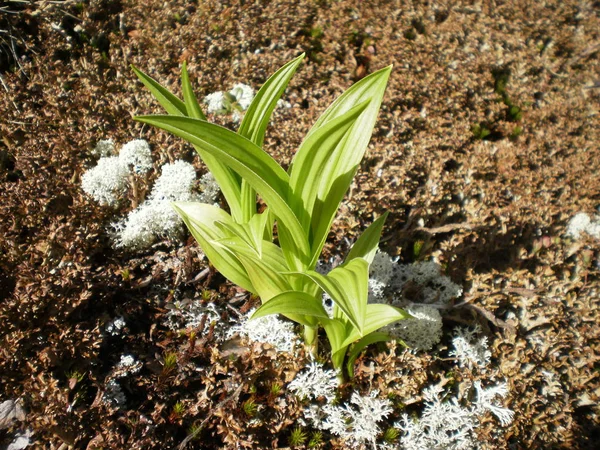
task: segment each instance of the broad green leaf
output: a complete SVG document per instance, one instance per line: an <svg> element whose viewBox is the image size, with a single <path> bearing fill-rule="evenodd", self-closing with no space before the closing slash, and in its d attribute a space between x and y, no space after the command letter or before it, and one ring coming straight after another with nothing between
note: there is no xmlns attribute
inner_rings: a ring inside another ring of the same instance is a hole
<svg viewBox="0 0 600 450"><path fill-rule="evenodd" d="M289 176L273 159L251 141L217 125L195 119L185 117L163 116L142 116L134 119L163 129L185 139L213 156L246 179L250 184L261 196L279 222L289 233L282 246L286 259L295 264L291 268L309 260L309 246L307 238L296 216L287 203L289 185Z"/></svg>
<svg viewBox="0 0 600 450"><path fill-rule="evenodd" d="M342 345L349 345L360 338L378 330L387 325L397 321L406 319L411 317L409 314L401 309L385 304L368 304L366 313L365 324L362 333L356 329L351 330L348 334Z"/></svg>
<svg viewBox="0 0 600 450"><path fill-rule="evenodd" d="M185 104L173 94L165 88L160 85L156 80L139 70L135 66L131 65L132 69L142 83L146 86L161 105L168 113L179 116L183 116L187 115L187 109Z"/></svg>
<svg viewBox="0 0 600 450"><path fill-rule="evenodd" d="M206 120L206 117L202 111L195 95L194 95L192 86L189 79L189 75L187 69L187 64L184 60L182 67L181 79L183 96L185 104L187 111L187 115L197 119Z"/></svg>
<svg viewBox="0 0 600 450"><path fill-rule="evenodd" d="M335 100L318 119L309 133L313 132L321 126L338 116L342 115L356 105L374 97L382 98L383 94L380 90L384 90L391 72L392 66L388 66L371 74L354 84ZM373 122L376 118L380 105L371 105L374 112ZM368 143L370 137L365 139Z"/></svg>
<svg viewBox="0 0 600 450"><path fill-rule="evenodd" d="M195 202L176 202L171 204L182 219L211 263L221 274L234 283L255 294L256 290L253 286L243 265L238 259L214 243L218 240L232 237L229 233L223 231L216 226L217 222L224 223L229 222L233 223L231 216L221 209L212 205Z"/></svg>
<svg viewBox="0 0 600 450"><path fill-rule="evenodd" d="M306 293L298 291L286 291L275 296L265 303L253 314L252 318L262 317L271 314L283 314L289 316L295 317L297 322L307 326L315 326L319 319L328 319L327 313L323 308L321 300Z"/></svg>
<svg viewBox="0 0 600 450"><path fill-rule="evenodd" d="M362 336L364 327L368 293L368 263L361 258L356 258L343 267L339 266L334 269L327 275L322 275L314 271L307 271L305 275L309 277L331 296L335 304L344 314Z"/></svg>
<svg viewBox="0 0 600 450"><path fill-rule="evenodd" d="M364 258L370 265L372 262L378 248L380 238L383 226L389 213L386 211L383 215L373 222L362 234L352 247L346 259L346 263L356 258Z"/></svg>
<svg viewBox="0 0 600 450"><path fill-rule="evenodd" d="M309 142L312 134L317 133L319 129L364 102L369 101L368 106L355 122L349 132L345 134L342 140L323 169L323 174L316 200L313 209L309 212L312 220L311 257L310 267L314 267L319 256L340 203L349 187L367 148L383 96L391 68L387 67L370 75L352 86L337 99L317 121L307 136L304 142ZM302 160L304 152L311 151L307 147L301 146L296 155L290 169L292 175L295 169L296 160Z"/></svg>
<svg viewBox="0 0 600 450"><path fill-rule="evenodd" d="M351 378L354 374L354 363L357 358L362 351L368 346L374 343L379 342L384 342L389 341L394 339L393 337L385 333L379 332L374 332L365 336L353 345L347 355L347 359L346 368L348 373Z"/></svg>
<svg viewBox="0 0 600 450"><path fill-rule="evenodd" d="M324 170L328 162L344 137L351 128L356 120L369 104L365 101L343 115L327 123L310 136L301 146L304 150L295 158L293 169L290 173L290 186L292 195L290 199L290 205L300 219L301 224L308 234L311 230L311 211L313 211L321 184L330 182L323 179L326 175ZM316 218L312 218L313 223L317 222Z"/></svg>

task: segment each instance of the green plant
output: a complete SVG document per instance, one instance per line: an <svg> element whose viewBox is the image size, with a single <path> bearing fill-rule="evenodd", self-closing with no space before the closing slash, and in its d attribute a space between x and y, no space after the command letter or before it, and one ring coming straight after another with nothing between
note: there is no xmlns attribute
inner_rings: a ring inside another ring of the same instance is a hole
<svg viewBox="0 0 600 450"><path fill-rule="evenodd" d="M250 398L242 404L242 409L246 415L247 416L251 418L255 416L258 410L258 406L254 400L254 399Z"/></svg>
<svg viewBox="0 0 600 450"><path fill-rule="evenodd" d="M478 139L482 140L489 136L491 132L487 127L486 125L482 123L483 124L476 124L472 126L471 130L475 138Z"/></svg>
<svg viewBox="0 0 600 450"><path fill-rule="evenodd" d="M522 134L523 130L523 128L522 127L517 125L517 126L514 127L511 133L510 138L511 140L515 140Z"/></svg>
<svg viewBox="0 0 600 450"><path fill-rule="evenodd" d="M397 428L391 427L387 428L383 434L383 440L388 443L392 443L396 442L400 434L400 432Z"/></svg>
<svg viewBox="0 0 600 450"><path fill-rule="evenodd" d="M214 266L228 279L261 298L262 305L252 317L256 318L271 314L282 314L304 326L305 343L313 355L317 355L318 329L323 326L330 343L333 364L341 373L345 360L350 374L354 360L368 344L389 339L387 335L376 330L390 323L409 317L406 312L386 304L367 304L369 266L374 257L387 213L371 224L356 242L343 263L326 275L316 273L315 268L338 208L362 160L374 126L391 68L384 68L366 77L342 94L317 121L298 150L287 172L261 148L272 111L302 59L302 55L285 65L265 82L245 114L237 133L207 122L193 93L185 63L182 69L183 102L145 74L134 68L139 77L170 115L135 117L138 121L159 127L191 142L217 180L232 214L212 205L179 201L173 205ZM321 299L324 291L334 300L333 316L328 316ZM268 206L262 213L257 213L257 192ZM273 229L276 221L278 245L273 243Z"/></svg>
<svg viewBox="0 0 600 450"><path fill-rule="evenodd" d="M185 410L185 408L184 404L180 401L178 401L173 407L172 412L176 417L180 417L184 414Z"/></svg>
<svg viewBox="0 0 600 450"><path fill-rule="evenodd" d="M316 448L323 444L323 433L320 431L314 431L311 435L311 437L308 443L308 447L311 448Z"/></svg>
<svg viewBox="0 0 600 450"><path fill-rule="evenodd" d="M177 365L177 354L173 352L168 352L170 353L166 353L163 359L163 373L167 374L174 370Z"/></svg>
<svg viewBox="0 0 600 450"><path fill-rule="evenodd" d="M306 441L308 437L307 433L300 428L301 427L297 427L292 430L292 431L289 437L288 442L291 447L299 446L303 445Z"/></svg>
<svg viewBox="0 0 600 450"><path fill-rule="evenodd" d="M280 394L282 390L281 384L277 382L273 382L270 387L270 394L275 397L279 395L281 395Z"/></svg>

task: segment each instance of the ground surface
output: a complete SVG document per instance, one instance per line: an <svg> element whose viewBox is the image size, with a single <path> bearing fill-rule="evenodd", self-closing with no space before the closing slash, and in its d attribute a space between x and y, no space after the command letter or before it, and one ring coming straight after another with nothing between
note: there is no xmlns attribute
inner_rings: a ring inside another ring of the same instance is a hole
<svg viewBox="0 0 600 450"><path fill-rule="evenodd" d="M186 60L199 97L242 81L258 88L273 71L303 51L308 56L283 97L293 106L278 110L267 133L266 150L286 164L313 122L333 99L360 77L393 63L394 68L369 150L328 242L330 254L341 253L374 216L390 210L381 247L404 262L435 258L465 293L443 317L448 331L458 324L481 324L492 345L492 367L477 380L507 380L510 392L503 405L517 412L513 424L502 429L491 417L477 432L486 448L599 448L600 432L598 420L600 331L599 241L589 238L573 241L564 236L566 224L579 211L593 214L600 203L600 60L600 4L591 1L447 2L372 1L144 1L103 0L8 5L19 14L0 13L3 25L15 38L14 50L3 45L1 62L0 135L0 401L21 398L26 417L0 433L7 444L18 429L33 429L35 448L177 448L194 424L203 430L189 448L284 448L301 412L292 395L276 401L268 388L278 380L283 388L306 363L301 354L294 358L257 344L225 349L208 335L172 332L164 325L168 304L175 300L201 298L220 305L223 311L249 306L232 301L237 291L217 273L192 284L191 280L206 267L193 240L159 244L141 255L113 250L106 226L130 208L126 200L118 212L99 206L80 189L80 176L94 161L90 151L99 139L111 138L120 144L139 136L151 143L156 166L180 156L206 171L191 149L179 139L135 123L130 116L160 111L129 68L132 63L178 92L180 62ZM365 392L374 384L385 392L390 372L404 388L399 395L418 410L420 389L449 376L446 339L431 353L390 357L373 349L362 357L353 389ZM123 380L128 405L118 410L100 401L116 364L123 353L134 354L144 367ZM250 398L268 410L257 425L249 425L243 405ZM119 315L126 319L127 333L112 337L105 326ZM474 373L452 369L452 378L459 384ZM178 361L171 369L164 360L174 354ZM322 448L343 448L334 439Z"/></svg>

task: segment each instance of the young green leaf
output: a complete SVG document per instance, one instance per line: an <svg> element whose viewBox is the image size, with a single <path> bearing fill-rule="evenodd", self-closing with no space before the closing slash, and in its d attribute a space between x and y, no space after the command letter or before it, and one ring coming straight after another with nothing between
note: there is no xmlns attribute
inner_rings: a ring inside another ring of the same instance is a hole
<svg viewBox="0 0 600 450"><path fill-rule="evenodd" d="M290 175L290 186L292 195L289 200L290 205L299 218L304 229L312 234L311 223L318 223L317 219L311 217L311 213L314 209L320 187L323 183L327 183L331 181L323 178L330 174L323 172L328 162L359 116L368 107L368 102L364 102L343 115L329 122L314 133L303 143L301 148L306 149L295 159L294 168Z"/></svg>
<svg viewBox="0 0 600 450"><path fill-rule="evenodd" d="M139 79L151 92L157 100L169 114L181 116L186 116L187 114L186 104L165 88L160 85L157 81L144 73L131 64L132 69Z"/></svg>
<svg viewBox="0 0 600 450"><path fill-rule="evenodd" d="M340 203L349 187L367 148L383 96L391 68L387 67L368 76L351 87L335 101L317 121L305 139L305 143L311 142L310 136L318 132L320 128L342 116L356 106L368 101L368 106L356 120L349 132L345 134L342 141L326 163L324 168L319 168L323 173L313 209L309 212L312 222L311 252L312 256L310 267L314 267L327 237L330 228ZM307 157L303 154L312 150L303 144L298 151L289 170L290 176L294 178L294 173L304 168L296 168L296 161L301 161Z"/></svg>
<svg viewBox="0 0 600 450"><path fill-rule="evenodd" d="M279 261L267 261L267 258L258 259L251 248L242 240L238 238L232 237L215 242L216 245L220 245L228 252L238 259L243 266L255 290L260 297L262 302L265 303L275 296L283 292L292 290L292 287L280 265L276 264Z"/></svg>
<svg viewBox="0 0 600 450"><path fill-rule="evenodd" d="M327 313L323 307L321 300L306 293L299 291L286 291L275 296L266 302L253 314L252 318L257 318L272 314L282 314L295 317L297 322L307 326L316 326L319 319L328 319Z"/></svg>
<svg viewBox="0 0 600 450"><path fill-rule="evenodd" d="M406 319L411 317L408 313L401 309L385 304L368 304L367 307L364 327L362 331L355 329L350 331L342 344L344 346L349 345L360 338L378 330L383 327L389 324L397 321Z"/></svg>
<svg viewBox="0 0 600 450"><path fill-rule="evenodd" d="M302 54L282 67L266 81L256 95L246 112L238 131L239 134L251 140L260 147L262 147L265 132L269 122L272 112L276 108L277 103L305 55L303 52Z"/></svg>
<svg viewBox="0 0 600 450"><path fill-rule="evenodd" d="M272 113L276 106L278 101L303 58L304 58L304 53L282 67L265 82L253 100L245 114L237 133L253 141L257 146L262 147L264 139L264 135ZM242 180L241 193L241 201L244 221L250 220L256 212L256 193L246 180Z"/></svg>
<svg viewBox="0 0 600 450"><path fill-rule="evenodd" d="M246 179L250 184L262 197L274 215L289 232L290 247L283 248L286 259L291 260L309 261L309 246L307 237L299 222L297 217L287 203L289 185L289 176L274 160L261 149L249 140L220 126L195 119L185 117L163 116L144 116L134 118L139 121L161 128L185 139L213 156Z"/></svg>
<svg viewBox="0 0 600 450"><path fill-rule="evenodd" d="M200 108L193 94L186 67L182 68L182 88L187 105L153 79L133 66L132 68L138 77L145 85L169 114L177 116L185 116L189 115L194 118L205 120L205 117ZM232 216L236 222L244 222L241 201L241 178L234 172L226 166L221 163L213 156L205 152L201 149L195 146L197 152L205 163L219 185L230 207Z"/></svg>
<svg viewBox="0 0 600 450"><path fill-rule="evenodd" d="M344 266L339 266L334 269L327 275L322 275L314 271L307 271L305 275L309 277L331 296L335 304L344 314L362 336L365 323L365 317L367 305L368 289L368 263L361 258L356 258Z"/></svg>
<svg viewBox="0 0 600 450"><path fill-rule="evenodd" d="M378 248L380 238L384 223L389 213L386 211L383 215L373 222L362 234L354 244L347 256L346 261L348 262L356 258L363 258L370 264L371 264Z"/></svg>
<svg viewBox="0 0 600 450"><path fill-rule="evenodd" d="M331 347L332 361L334 367L341 371L346 352L347 346L342 345L347 335L347 324L336 318L327 320L323 319L321 320Z"/></svg>
<svg viewBox="0 0 600 450"><path fill-rule="evenodd" d="M218 227L225 230L229 233L237 236L246 242L247 245L256 251L256 255L258 258L262 258L262 247L264 239L264 232L269 216L268 211L261 214L256 214L248 223L242 224L232 222L220 223L222 222L215 223Z"/></svg>
<svg viewBox="0 0 600 450"><path fill-rule="evenodd" d="M187 69L187 64L184 60L182 67L181 77L183 96L187 112L190 117L202 120L206 120L206 117L202 111L196 97L193 92L193 88L189 79L189 75Z"/></svg>

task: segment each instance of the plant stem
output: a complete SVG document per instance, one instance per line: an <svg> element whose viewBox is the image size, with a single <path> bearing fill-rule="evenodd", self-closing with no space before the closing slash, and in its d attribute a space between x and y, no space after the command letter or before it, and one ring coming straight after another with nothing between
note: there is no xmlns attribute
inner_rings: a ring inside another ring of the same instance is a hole
<svg viewBox="0 0 600 450"><path fill-rule="evenodd" d="M312 327L305 325L304 328L304 339L305 345L308 351L313 358L316 358L318 355L318 327Z"/></svg>

